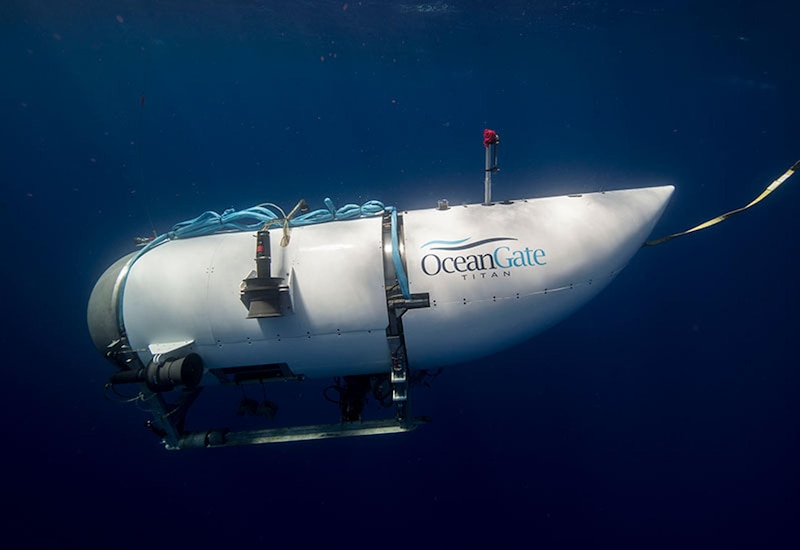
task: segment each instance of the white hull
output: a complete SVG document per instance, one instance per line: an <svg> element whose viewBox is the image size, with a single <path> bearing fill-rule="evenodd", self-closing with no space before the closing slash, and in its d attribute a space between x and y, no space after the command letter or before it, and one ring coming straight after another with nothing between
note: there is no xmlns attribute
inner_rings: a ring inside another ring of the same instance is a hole
<svg viewBox="0 0 800 550"><path fill-rule="evenodd" d="M289 245L280 247L281 230L271 230L272 254L271 276L284 279L286 290L279 317L251 319L240 295L240 284L254 268L254 234L238 232L169 241L141 255L127 273L120 316L130 345L146 365L155 353L188 343L189 350L200 355L207 370L268 363L285 363L296 376L319 377L388 372L392 361L386 332L388 321L385 275L386 251L381 216L292 228ZM409 366L418 369L449 365L488 355L528 339L569 315L601 290L622 269L645 240L665 208L674 187L659 187L515 201L509 204L455 206L449 209L402 212L401 252L411 293L427 293L431 306L404 312L403 323ZM94 333L98 348L105 344Z"/></svg>

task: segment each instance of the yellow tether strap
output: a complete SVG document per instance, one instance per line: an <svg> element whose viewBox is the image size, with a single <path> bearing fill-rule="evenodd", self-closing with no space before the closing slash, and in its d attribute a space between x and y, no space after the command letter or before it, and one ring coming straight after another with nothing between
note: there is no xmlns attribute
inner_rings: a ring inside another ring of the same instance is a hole
<svg viewBox="0 0 800 550"><path fill-rule="evenodd" d="M651 246L658 245L678 237L704 229L717 224L736 214L740 213L757 204L777 188L800 168L800 159L782 175L771 183L761 194L745 206L723 214L700 224L687 230L673 234L654 240L645 242L643 246Z"/></svg>

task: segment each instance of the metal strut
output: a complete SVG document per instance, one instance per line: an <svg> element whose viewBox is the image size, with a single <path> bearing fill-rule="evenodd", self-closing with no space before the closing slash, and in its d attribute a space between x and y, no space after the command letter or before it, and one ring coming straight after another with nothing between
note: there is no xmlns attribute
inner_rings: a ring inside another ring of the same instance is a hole
<svg viewBox="0 0 800 550"><path fill-rule="evenodd" d="M384 215L383 231L384 269L388 316L389 322L386 332L391 355L391 365L390 380L392 388L392 399L396 409L396 419L399 424L403 425L409 421L409 387L410 373L403 330L402 317L408 309L425 308L430 306L429 293L412 294L400 283L396 267L396 257L400 258L401 264L397 269L405 269L402 265L402 254L399 248L402 241L402 217L395 215Z"/></svg>

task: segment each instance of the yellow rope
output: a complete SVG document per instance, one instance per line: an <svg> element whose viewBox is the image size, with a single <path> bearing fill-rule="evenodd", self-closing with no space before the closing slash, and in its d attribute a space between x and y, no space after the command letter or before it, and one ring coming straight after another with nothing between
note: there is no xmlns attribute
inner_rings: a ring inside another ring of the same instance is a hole
<svg viewBox="0 0 800 550"><path fill-rule="evenodd" d="M658 245L678 237L682 236L710 227L719 223L736 214L743 212L758 203L776 189L796 171L800 169L800 161L798 161L792 166L785 173L775 180L754 199L747 205L723 214L700 224L687 230L669 235L655 240L645 242L643 246L651 246Z"/></svg>

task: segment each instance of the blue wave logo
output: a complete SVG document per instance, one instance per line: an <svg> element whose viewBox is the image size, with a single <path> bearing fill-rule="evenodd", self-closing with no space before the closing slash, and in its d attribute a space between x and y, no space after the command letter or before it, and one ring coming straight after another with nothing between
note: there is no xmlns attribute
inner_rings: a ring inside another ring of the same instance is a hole
<svg viewBox="0 0 800 550"><path fill-rule="evenodd" d="M452 241L440 240L433 240L421 245L422 249L435 245L443 245L430 248L430 250L443 251L454 251L465 250L483 245L489 243L503 241L515 241L519 239L508 237L497 237L485 239L468 244L464 244L472 238L470 237L464 239Z"/></svg>

